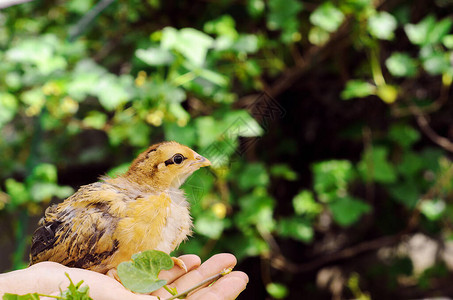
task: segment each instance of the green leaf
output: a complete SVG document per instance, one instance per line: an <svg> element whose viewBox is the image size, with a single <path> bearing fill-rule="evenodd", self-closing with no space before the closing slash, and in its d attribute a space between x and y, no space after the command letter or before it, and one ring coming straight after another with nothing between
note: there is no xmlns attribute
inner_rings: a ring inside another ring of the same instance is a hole
<svg viewBox="0 0 453 300"><path fill-rule="evenodd" d="M268 28L272 30L283 29L286 27L290 26L291 21L295 19L297 15L302 9L303 5L299 2L294 0L270 0L268 4L269 4L269 13L267 23Z"/></svg>
<svg viewBox="0 0 453 300"><path fill-rule="evenodd" d="M84 281L81 281L76 284L75 285L69 276L68 273L65 273L66 277L69 279L70 283L67 290L63 291L60 295L63 299L70 300L93 300L89 295L89 287L85 285L86 286L82 286L83 282Z"/></svg>
<svg viewBox="0 0 453 300"><path fill-rule="evenodd" d="M165 136L166 140L170 140L178 142L185 145L192 148L195 144L197 139L195 126L187 126L179 127L176 123L172 122L164 122L164 128Z"/></svg>
<svg viewBox="0 0 453 300"><path fill-rule="evenodd" d="M423 215L425 215L429 220L434 221L438 220L443 216L446 211L446 202L441 199L436 199L428 200L426 199L421 202L420 209Z"/></svg>
<svg viewBox="0 0 453 300"><path fill-rule="evenodd" d="M446 53L439 52L435 51L437 52L433 52L423 59L423 68L431 75L439 75L447 71L449 67L449 61L448 54Z"/></svg>
<svg viewBox="0 0 453 300"><path fill-rule="evenodd" d="M344 90L343 90L341 94L341 99L346 100L354 98L362 98L376 93L376 87L373 85L365 81L361 80L349 80L346 84L346 86Z"/></svg>
<svg viewBox="0 0 453 300"><path fill-rule="evenodd" d="M314 182L314 188L319 197L320 201L327 202L331 201L339 197L341 197L347 194L347 188L349 181L354 178L354 170L351 162L346 160L332 160L313 164Z"/></svg>
<svg viewBox="0 0 453 300"><path fill-rule="evenodd" d="M195 220L194 227L196 232L206 236L213 239L218 239L221 235L224 229L224 222L223 220L218 218L213 214L211 214L205 213L201 215Z"/></svg>
<svg viewBox="0 0 453 300"><path fill-rule="evenodd" d="M87 115L82 121L84 126L90 127L96 129L103 129L106 123L108 118L107 115L101 112L95 111L90 111Z"/></svg>
<svg viewBox="0 0 453 300"><path fill-rule="evenodd" d="M286 219L282 219L278 222L278 226L277 230L280 235L284 237L290 237L297 240L307 243L312 241L314 236L314 231L312 225L306 220L299 218L290 218Z"/></svg>
<svg viewBox="0 0 453 300"><path fill-rule="evenodd" d="M32 293L23 295L19 295L15 294L5 293L2 298L4 300L39 300L40 298L39 294L37 293Z"/></svg>
<svg viewBox="0 0 453 300"><path fill-rule="evenodd" d="M255 137L262 136L264 132L262 128L254 118L245 110L233 110L235 111L230 111L225 114L223 122L226 129L223 135L229 139L235 139L238 137Z"/></svg>
<svg viewBox="0 0 453 300"><path fill-rule="evenodd" d="M93 0L69 0L66 5L69 11L80 14L84 14L88 12L93 6Z"/></svg>
<svg viewBox="0 0 453 300"><path fill-rule="evenodd" d="M390 128L389 133L389 138L396 143L400 145L404 148L409 148L413 146L413 144L420 140L420 134L418 131L407 125L401 124L395 124Z"/></svg>
<svg viewBox="0 0 453 300"><path fill-rule="evenodd" d="M348 226L358 221L363 214L367 213L371 210L371 206L359 199L349 196L345 196L334 201L328 204L330 209L332 213L333 218L339 225L344 226Z"/></svg>
<svg viewBox="0 0 453 300"><path fill-rule="evenodd" d="M386 66L391 74L397 77L412 77L416 75L417 69L417 65L416 60L412 58L406 53L394 52L385 62Z"/></svg>
<svg viewBox="0 0 453 300"><path fill-rule="evenodd" d="M281 38L285 43L289 43L293 41L295 35L297 35L299 27L299 23L298 14L302 10L303 6L301 2L296 0L271 0L268 2L269 8L269 12L267 18L267 27L271 30L282 30Z"/></svg>
<svg viewBox="0 0 453 300"><path fill-rule="evenodd" d="M449 49L453 49L453 34L451 34L444 36L444 37L442 41L443 45L447 48Z"/></svg>
<svg viewBox="0 0 453 300"><path fill-rule="evenodd" d="M197 130L198 136L198 143L200 147L204 147L208 146L213 143L221 136L223 128L219 122L215 120L212 116L205 116L199 117L195 120L195 126Z"/></svg>
<svg viewBox="0 0 453 300"><path fill-rule="evenodd" d="M363 153L362 158L358 165L358 168L361 174L362 178L366 181L375 180L373 181L384 183L391 183L395 182L397 178L396 174L395 169L391 163L387 160L388 154L388 149L381 146L378 146L368 149Z"/></svg>
<svg viewBox="0 0 453 300"><path fill-rule="evenodd" d="M241 189L246 190L258 186L267 186L269 182L269 177L267 172L263 164L259 163L248 163L245 168L239 175L238 182Z"/></svg>
<svg viewBox="0 0 453 300"><path fill-rule="evenodd" d="M43 163L38 165L34 168L32 172L32 176L34 180L37 180L50 183L56 183L57 181L57 169L54 165L45 163Z"/></svg>
<svg viewBox="0 0 453 300"><path fill-rule="evenodd" d="M7 178L9 179L6 179L5 184L6 192L10 195L12 204L17 206L28 202L31 200L30 197L29 193L26 187L23 183L17 181L11 178Z"/></svg>
<svg viewBox="0 0 453 300"><path fill-rule="evenodd" d="M174 264L170 256L162 251L152 250L148 250L132 256L131 261L120 263L117 269L120 279L123 285L130 290L137 293L150 293L164 286L168 282L165 280L159 280L158 275L161 270L168 270L172 268Z"/></svg>
<svg viewBox="0 0 453 300"><path fill-rule="evenodd" d="M0 127L9 122L13 119L16 114L18 107L18 102L16 98L12 94L0 92Z"/></svg>
<svg viewBox="0 0 453 300"><path fill-rule="evenodd" d="M237 40L232 46L232 50L233 49L239 52L252 53L256 53L259 49L259 45L258 38L256 35L250 34L241 34Z"/></svg>
<svg viewBox="0 0 453 300"><path fill-rule="evenodd" d="M202 32L192 28L184 28L179 30L169 27L165 27L162 32L162 38L161 47L164 49L173 49L181 53L185 57L192 63L196 66L202 66L205 61L208 49L213 46L214 39Z"/></svg>
<svg viewBox="0 0 453 300"><path fill-rule="evenodd" d="M276 164L271 167L270 172L271 175L276 177L280 177L285 179L289 181L294 181L298 178L298 174L290 168L290 166L286 164Z"/></svg>
<svg viewBox="0 0 453 300"><path fill-rule="evenodd" d="M252 225L259 226L261 229L269 231L269 232L273 230L275 225L275 221L273 217L273 213L275 205L275 200L267 195L247 194L249 195L239 198L239 204L241 208L240 212L235 216L235 222L239 228L248 228Z"/></svg>
<svg viewBox="0 0 453 300"><path fill-rule="evenodd" d="M325 2L319 6L310 16L310 22L314 25L319 27L328 32L333 32L337 30L342 23L344 19L344 15L341 10L340 10L331 2Z"/></svg>
<svg viewBox="0 0 453 300"><path fill-rule="evenodd" d="M252 17L257 17L263 14L263 13L265 9L265 2L262 0L247 0L247 10Z"/></svg>
<svg viewBox="0 0 453 300"><path fill-rule="evenodd" d="M266 285L266 290L273 298L278 299L283 299L287 297L289 293L289 292L288 288L284 285L279 283L270 283Z"/></svg>
<svg viewBox="0 0 453 300"><path fill-rule="evenodd" d="M220 36L227 37L231 39L235 39L238 37L238 33L235 28L235 20L229 15L224 15L214 20L210 21L206 23L205 24L203 28L205 32L212 34L216 34Z"/></svg>
<svg viewBox="0 0 453 300"><path fill-rule="evenodd" d="M388 190L393 197L399 202L403 204L410 209L414 208L419 199L420 194L419 189L416 183L412 178L407 178L406 180L397 183L388 188Z"/></svg>
<svg viewBox="0 0 453 300"><path fill-rule="evenodd" d="M149 65L154 66L168 65L172 63L174 59L174 57L168 50L156 47L151 47L147 49L137 49L135 53L135 54L138 58L144 62Z"/></svg>
<svg viewBox="0 0 453 300"><path fill-rule="evenodd" d="M401 163L397 166L399 173L407 177L412 177L417 175L419 171L421 171L423 167L423 158L413 152L405 152L403 155Z"/></svg>
<svg viewBox="0 0 453 300"><path fill-rule="evenodd" d="M426 17L423 20L417 24L407 24L403 27L411 43L415 44L416 45L422 45L426 44L429 39L429 34L435 24L435 18L431 15Z"/></svg>
<svg viewBox="0 0 453 300"><path fill-rule="evenodd" d="M101 76L97 82L95 91L90 91L94 94L97 95L101 104L106 110L111 111L115 109L122 104L126 103L131 99L131 95L128 89L132 87L133 81L131 77L125 75L118 77L112 74L106 74Z"/></svg>
<svg viewBox="0 0 453 300"><path fill-rule="evenodd" d="M446 18L436 23L430 31L428 37L428 43L433 44L441 43L444 37L449 33L451 29L453 24L453 20L450 18Z"/></svg>
<svg viewBox="0 0 453 300"><path fill-rule="evenodd" d="M394 32L397 26L397 22L394 16L385 11L381 11L376 13L376 14L371 16L368 20L368 30L370 34L379 39L388 40L392 40L394 37Z"/></svg>
<svg viewBox="0 0 453 300"><path fill-rule="evenodd" d="M319 215L322 211L322 205L316 202L314 198L314 196L312 192L307 190L303 190L297 194L293 199L293 204L294 210L297 215L303 215L303 214L316 216Z"/></svg>

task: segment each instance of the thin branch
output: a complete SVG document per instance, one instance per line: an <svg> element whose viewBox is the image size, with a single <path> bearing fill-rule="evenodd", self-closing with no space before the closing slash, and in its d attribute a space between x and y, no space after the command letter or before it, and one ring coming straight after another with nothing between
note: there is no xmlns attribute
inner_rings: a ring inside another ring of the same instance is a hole
<svg viewBox="0 0 453 300"><path fill-rule="evenodd" d="M218 279L232 272L232 268L227 268L229 269L226 269L220 273L212 276L204 280L198 284L188 289L183 292L168 298L165 300L171 300L179 298L186 298L189 293L205 285L209 284Z"/></svg>
<svg viewBox="0 0 453 300"><path fill-rule="evenodd" d="M428 121L425 115L418 106L414 104L412 100L407 99L409 109L415 118L420 128L425 134L428 138L441 147L450 152L453 152L453 142L446 138L439 135L433 130Z"/></svg>

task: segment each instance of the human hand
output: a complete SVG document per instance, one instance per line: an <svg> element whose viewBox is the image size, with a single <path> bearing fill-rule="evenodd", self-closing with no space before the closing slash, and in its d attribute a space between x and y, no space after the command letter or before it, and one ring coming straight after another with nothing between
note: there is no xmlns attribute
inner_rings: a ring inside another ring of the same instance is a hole
<svg viewBox="0 0 453 300"><path fill-rule="evenodd" d="M48 295L59 295L60 289L65 290L70 282L64 273L68 273L73 282L77 283L83 280L85 284L89 286L89 296L95 300L129 299L134 300L156 300L158 295L162 300L171 296L166 290L162 288L152 293L153 296L135 294L123 287L120 283L106 275L87 270L75 268L70 268L54 262L42 262L25 269L11 272L0 275L0 296L4 293L24 294L31 293L36 293ZM236 259L233 255L224 253L213 256L200 266L200 258L195 255L184 255L179 258L184 261L188 270L187 274L180 267L175 267L170 270L161 272L159 278L166 279L169 286L181 292L209 277L221 272L225 269L235 267ZM235 299L245 287L248 281L248 276L244 272L234 271L216 281L213 285L199 289L190 294L186 299L190 300L201 299L226 300Z"/></svg>

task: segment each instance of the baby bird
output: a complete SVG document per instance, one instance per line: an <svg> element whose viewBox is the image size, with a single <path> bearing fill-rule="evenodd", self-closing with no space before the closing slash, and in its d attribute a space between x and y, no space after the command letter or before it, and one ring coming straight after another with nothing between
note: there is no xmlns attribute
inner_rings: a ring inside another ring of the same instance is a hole
<svg viewBox="0 0 453 300"><path fill-rule="evenodd" d="M209 166L210 161L189 148L176 142L162 142L149 148L135 159L126 173L115 178L101 177L102 181L83 186L74 194L61 203L48 208L32 238L30 265L43 261L54 261L67 266L87 269L103 273L115 270L119 263L130 260L132 254L152 249L170 253L191 233L192 222L189 212L189 205L183 193L179 188L192 173L202 167ZM177 264L184 268L183 262L175 259Z"/></svg>

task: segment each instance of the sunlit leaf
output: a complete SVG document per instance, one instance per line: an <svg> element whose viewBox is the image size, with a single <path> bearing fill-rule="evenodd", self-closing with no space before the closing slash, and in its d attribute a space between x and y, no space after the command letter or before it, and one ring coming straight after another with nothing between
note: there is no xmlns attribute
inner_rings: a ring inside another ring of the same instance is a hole
<svg viewBox="0 0 453 300"><path fill-rule="evenodd" d="M174 59L173 55L168 51L168 50L156 47L151 47L147 49L137 49L135 53L136 56L144 62L152 66L169 65Z"/></svg>
<svg viewBox="0 0 453 300"><path fill-rule="evenodd" d="M303 190L297 194L293 199L293 204L294 210L297 215L304 215L302 214L311 215L318 215L322 210L322 205L318 203L315 201L313 193L307 190Z"/></svg>
<svg viewBox="0 0 453 300"><path fill-rule="evenodd" d="M428 40L430 31L431 31L435 24L435 18L432 15L425 17L422 21L417 24L407 24L403 27L409 39L412 43L417 45L421 45L425 44Z"/></svg>
<svg viewBox="0 0 453 300"><path fill-rule="evenodd" d="M341 98L345 100L351 99L354 98L361 98L366 97L372 95L376 93L376 87L373 85L365 81L359 80L349 80L346 85L345 89L341 92Z"/></svg>
<svg viewBox="0 0 453 300"><path fill-rule="evenodd" d="M282 299L286 298L289 293L288 289L285 285L278 283L274 283L274 282L266 285L266 290L273 298L278 299Z"/></svg>
<svg viewBox="0 0 453 300"><path fill-rule="evenodd" d="M394 32L397 26L397 22L394 16L387 12L381 11L371 16L368 20L368 29L369 33L379 39L390 40L394 38Z"/></svg>
<svg viewBox="0 0 453 300"><path fill-rule="evenodd" d="M385 64L392 75L399 77L412 77L416 75L417 69L417 62L406 53L395 52L386 60Z"/></svg>
<svg viewBox="0 0 453 300"><path fill-rule="evenodd" d="M328 1L320 5L310 16L310 22L328 32L333 32L337 30L342 23L344 19L344 15L341 10L338 9L332 2Z"/></svg>
<svg viewBox="0 0 453 300"><path fill-rule="evenodd" d="M161 46L165 49L172 49L176 50L186 57L192 63L197 66L202 66L205 61L207 52L209 48L213 46L214 39L202 32L192 28L184 28L179 30L169 27L165 27L162 32L162 41Z"/></svg>
<svg viewBox="0 0 453 300"><path fill-rule="evenodd" d="M445 202L441 199L435 199L431 200L423 200L420 206L420 209L423 215L425 215L429 220L434 221L438 220L442 217L446 210L446 206Z"/></svg>

